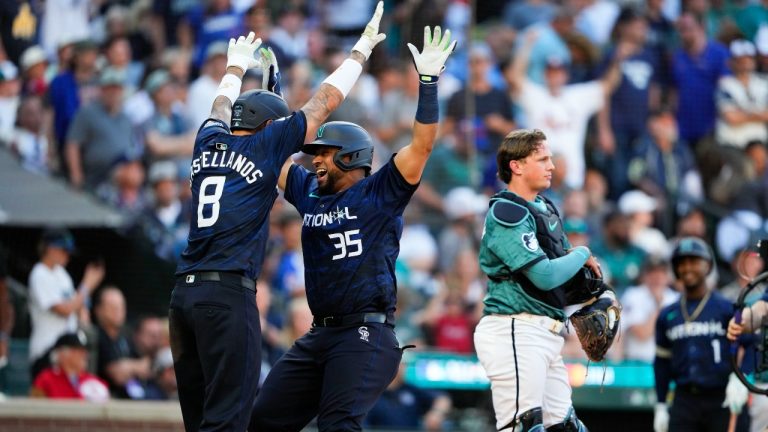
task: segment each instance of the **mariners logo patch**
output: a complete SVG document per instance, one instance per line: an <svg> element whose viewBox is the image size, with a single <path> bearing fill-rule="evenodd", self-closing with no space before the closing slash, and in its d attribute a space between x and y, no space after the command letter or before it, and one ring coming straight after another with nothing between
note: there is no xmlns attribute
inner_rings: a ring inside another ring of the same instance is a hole
<svg viewBox="0 0 768 432"><path fill-rule="evenodd" d="M526 233L521 236L521 239L525 248L530 251L533 252L539 249L539 244L534 232L529 232L531 233Z"/></svg>

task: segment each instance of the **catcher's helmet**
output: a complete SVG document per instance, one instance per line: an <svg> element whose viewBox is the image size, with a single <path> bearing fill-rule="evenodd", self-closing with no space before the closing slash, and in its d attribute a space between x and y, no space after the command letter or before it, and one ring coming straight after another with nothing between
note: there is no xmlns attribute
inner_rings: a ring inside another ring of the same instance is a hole
<svg viewBox="0 0 768 432"><path fill-rule="evenodd" d="M283 98L272 92L260 89L245 91L234 103L232 107L231 124L231 130L252 130L257 128L265 122L269 120L273 120L290 115L290 110L287 104Z"/></svg>
<svg viewBox="0 0 768 432"><path fill-rule="evenodd" d="M684 257L697 257L706 260L711 268L713 264L713 257L709 247L704 241L699 238L693 237L685 237L680 239L673 251L671 257L671 261L675 274L678 262Z"/></svg>
<svg viewBox="0 0 768 432"><path fill-rule="evenodd" d="M334 121L323 124L318 130L315 140L303 146L302 152L314 155L319 147L331 147L340 149L334 156L334 162L341 170L348 171L358 168L364 168L367 174L371 170L373 158L373 143L369 134L361 127L353 123L341 121ZM343 157L349 155L351 158L349 162L344 162Z"/></svg>

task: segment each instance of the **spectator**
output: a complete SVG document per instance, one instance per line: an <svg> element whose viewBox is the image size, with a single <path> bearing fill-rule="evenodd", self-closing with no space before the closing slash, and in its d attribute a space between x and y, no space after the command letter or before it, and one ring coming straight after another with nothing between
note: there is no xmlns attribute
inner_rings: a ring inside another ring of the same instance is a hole
<svg viewBox="0 0 768 432"><path fill-rule="evenodd" d="M609 42L612 29L620 13L619 5L616 2L608 0L584 0L580 9L575 18L575 26L580 32L589 38L592 43L599 47L603 47Z"/></svg>
<svg viewBox="0 0 768 432"><path fill-rule="evenodd" d="M304 264L301 246L302 220L301 215L292 208L286 208L278 215L278 223L282 240L282 251L280 255L272 284L275 292L283 302L287 302L290 297L305 296Z"/></svg>
<svg viewBox="0 0 768 432"><path fill-rule="evenodd" d="M7 254L4 250L0 250L0 370L2 370L8 363L10 337L15 323L16 314L9 291L8 271L7 262Z"/></svg>
<svg viewBox="0 0 768 432"><path fill-rule="evenodd" d="M84 106L78 110L67 135L66 157L71 185L76 188L84 188L92 193L100 185L110 179L111 172L116 162L128 155L137 155L137 150L133 141L131 122L122 109L124 75L119 71L107 68L103 71L100 78L101 94L98 100Z"/></svg>
<svg viewBox="0 0 768 432"><path fill-rule="evenodd" d="M522 1L509 3L504 10L504 21L515 30L519 32L524 30L532 25L549 22L555 15L556 9L552 2L545 0L524 0Z"/></svg>
<svg viewBox="0 0 768 432"><path fill-rule="evenodd" d="M44 113L42 99L37 96L31 95L23 98L20 103L16 122L17 126L10 137L9 143L11 150L19 159L23 167L30 171L46 175L51 172L52 160L46 131L44 127Z"/></svg>
<svg viewBox="0 0 768 432"><path fill-rule="evenodd" d="M644 133L649 112L659 106L661 94L658 73L661 63L658 53L647 45L648 26L644 17L632 7L624 7L620 12L613 30L613 46L606 52L601 71L609 67L617 49L627 49L628 55L621 65L621 78L618 86L602 108L597 118L599 131L598 142L602 160L602 169L608 178L610 187L609 197L616 199L624 192L629 189L628 166L633 153L635 143Z"/></svg>
<svg viewBox="0 0 768 432"><path fill-rule="evenodd" d="M123 85L125 96L130 96L137 90L144 74L144 64L133 60L133 55L130 43L126 36L116 35L107 40L104 45L104 55L106 62L105 68L111 68L118 72L123 78Z"/></svg>
<svg viewBox="0 0 768 432"><path fill-rule="evenodd" d="M584 246L589 247L590 241L589 233L587 224L583 219L577 218L567 218L563 220L563 229L572 247Z"/></svg>
<svg viewBox="0 0 768 432"><path fill-rule="evenodd" d="M142 358L146 357L152 359L153 365L162 349L168 347L164 340L165 333L164 330L167 329L167 324L159 317L152 315L148 315L137 318L132 337L132 345L134 354Z"/></svg>
<svg viewBox="0 0 768 432"><path fill-rule="evenodd" d="M452 401L446 393L425 390L408 383L404 380L408 362L404 359L400 364L397 374L368 414L365 421L366 427L403 430L415 430L436 431L451 430L447 423L452 406Z"/></svg>
<svg viewBox="0 0 768 432"><path fill-rule="evenodd" d="M628 217L619 211L613 210L604 217L602 238L593 240L592 246L594 255L598 257L610 275L610 283L615 288L617 295L621 296L626 288L634 283L640 272L641 266L646 257L646 253L641 249L631 243L630 236L630 222Z"/></svg>
<svg viewBox="0 0 768 432"><path fill-rule="evenodd" d="M205 52L205 60L202 66L200 75L197 79L193 81L189 87L186 105L186 115L188 124L196 131L208 117L210 113L209 107L216 96L216 92L219 84L226 72L227 56L227 43L220 41L209 44Z"/></svg>
<svg viewBox="0 0 768 432"><path fill-rule="evenodd" d="M72 45L72 56L68 64L59 64L60 72L51 82L48 92L48 102L53 112L54 126L53 136L56 142L57 157L64 158L64 150L67 140L68 131L73 120L80 107L88 104L95 100L98 93L98 72L96 64L98 56L98 49L96 44L89 40L83 40ZM61 50L64 55L68 50L66 46Z"/></svg>
<svg viewBox="0 0 768 432"><path fill-rule="evenodd" d="M256 37L262 40L261 48L270 48L273 52L281 70L285 71L290 69L295 59L286 55L284 51L280 45L273 42L271 38L273 28L271 15L269 10L261 5L254 5L246 10L243 17L243 35L251 31L255 33Z"/></svg>
<svg viewBox="0 0 768 432"><path fill-rule="evenodd" d="M145 171L140 159L129 155L118 158L111 170L111 181L107 183L101 183L95 191L96 195L111 206L123 212L131 223L149 207L149 199L144 188Z"/></svg>
<svg viewBox="0 0 768 432"><path fill-rule="evenodd" d="M0 142L7 142L12 134L15 122L17 112L20 101L21 83L18 74L18 70L14 64L7 60L5 61L0 61Z"/></svg>
<svg viewBox="0 0 768 432"><path fill-rule="evenodd" d="M643 250L646 254L661 257L667 257L671 250L663 233L654 227L654 218L658 208L658 201L639 190L631 190L622 194L619 200L618 205L619 210L628 218L629 224L629 232L630 242L635 246Z"/></svg>
<svg viewBox="0 0 768 432"><path fill-rule="evenodd" d="M381 103L381 112L378 119L376 134L386 147L385 151L389 155L398 151L410 143L412 129L418 101L419 87L418 73L412 64L403 64L398 67L397 72L403 85L398 91L392 91L382 96Z"/></svg>
<svg viewBox="0 0 768 432"><path fill-rule="evenodd" d="M717 114L714 96L718 81L727 71L727 63L728 53L726 48L718 42L709 40L699 18L687 12L680 16L677 24L681 45L673 54L672 67L672 77L674 81L677 118L681 138L685 141L698 153L700 141L713 133Z"/></svg>
<svg viewBox="0 0 768 432"><path fill-rule="evenodd" d="M172 355L170 347L166 347L158 351L153 361L152 370L153 376L147 384L145 399L150 400L178 400L178 391Z"/></svg>
<svg viewBox="0 0 768 432"><path fill-rule="evenodd" d="M626 360L635 360L650 363L654 360L656 347L655 340L655 329L656 319L661 309L674 302L679 298L679 293L672 289L668 263L662 259L651 256L643 265L640 278L640 285L629 287L622 297L621 302L623 306L621 324L624 333L623 342L623 355Z"/></svg>
<svg viewBox="0 0 768 432"><path fill-rule="evenodd" d="M97 369L98 375L108 383L112 396L121 399L142 399L146 397L145 382L151 375L151 358L138 356L126 334L124 329L126 309L123 293L116 287L110 286L102 289L99 294L94 309L97 322L98 338L98 362Z"/></svg>
<svg viewBox="0 0 768 432"><path fill-rule="evenodd" d="M730 47L731 58L728 63L733 74L722 77L717 85L716 98L719 115L717 123L716 136L719 144L738 149L744 149L750 141L755 140L765 142L768 138L768 129L765 124L768 120L768 81L760 74L756 73L755 46L749 41L741 39L731 42Z"/></svg>
<svg viewBox="0 0 768 432"><path fill-rule="evenodd" d="M516 127L512 117L512 103L507 94L499 89L494 88L488 78L489 69L493 66L490 48L484 44L474 44L469 50L469 74L468 81L464 88L452 95L449 100L446 114L442 127L442 135L448 134L458 130L461 123L465 122L473 128L475 145L480 157L484 160L492 159L503 137ZM472 92L474 113L468 112L466 106L467 92Z"/></svg>
<svg viewBox="0 0 768 432"><path fill-rule="evenodd" d="M461 252L467 249L474 250L479 249L480 219L488 209L488 199L485 195L476 193L470 187L457 187L448 193L444 201L444 209L448 224L442 224L443 228L438 237L439 255L438 267L441 272L447 273L454 269L457 259Z"/></svg>
<svg viewBox="0 0 768 432"><path fill-rule="evenodd" d="M76 332L79 323L85 325L89 323L88 309L84 306L88 303L90 295L100 284L104 276L104 267L102 263L91 263L86 266L82 281L75 290L73 281L65 268L75 248L74 240L69 231L58 229L44 231L40 243L40 260L33 268L29 277L29 309L31 321L31 332L29 346L29 354L32 380L46 367L50 365L49 353L58 338L65 333Z"/></svg>
<svg viewBox="0 0 768 432"><path fill-rule="evenodd" d="M563 58L555 57L548 59L548 66L545 74L546 86L539 85L528 79L525 74L533 45L538 36L536 32L528 34L513 63L505 72L514 99L521 107L525 115L528 127L541 129L549 138L553 153L561 153L568 162L568 174L565 185L575 188L581 188L585 175L585 162L584 147L588 119L600 109L606 97L611 94L619 81L620 73L619 65L625 57L624 48L617 49L613 63L601 80L578 84L567 85L568 79L567 63Z"/></svg>
<svg viewBox="0 0 768 432"><path fill-rule="evenodd" d="M764 270L764 263L758 254L753 251L751 247L745 248L735 253L731 263L731 272L734 277L733 281L719 288L720 294L727 299L735 303L744 287L749 283ZM748 304L755 300L747 298L745 300ZM752 294L760 292L760 289L755 289Z"/></svg>
<svg viewBox="0 0 768 432"><path fill-rule="evenodd" d="M230 0L205 0L190 8L186 17L180 21L177 30L179 37L179 42L182 48L193 50L193 63L196 69L201 67L210 57L209 51L211 46L245 34L242 25L242 14L234 10ZM213 98L202 105L209 106ZM221 76L214 80L217 86ZM200 119L196 124L201 124L204 119ZM223 77L224 72L220 73Z"/></svg>
<svg viewBox="0 0 768 432"><path fill-rule="evenodd" d="M575 33L574 26L574 10L566 6L561 6L551 20L532 25L523 32L519 33L518 41L515 49L519 50L532 33L537 35L530 56L526 72L528 79L540 85L545 85L545 72L548 59L554 57L561 58L567 63L572 60L566 38Z"/></svg>
<svg viewBox="0 0 768 432"><path fill-rule="evenodd" d="M162 161L153 163L149 171L149 181L153 194L152 204L145 212L142 222L144 235L153 243L155 254L159 257L169 261L174 261L178 258L185 247L191 219L191 210L187 204L181 201L179 189L179 178L176 166L172 161Z"/></svg>
<svg viewBox="0 0 768 432"><path fill-rule="evenodd" d="M287 57L294 61L298 59L306 58L308 54L307 49L309 34L304 14L301 8L294 5L286 5L279 14L278 19L278 26L271 32L270 37L271 42L280 47Z"/></svg>
<svg viewBox="0 0 768 432"><path fill-rule="evenodd" d="M87 341L83 332L67 333L58 338L53 348L54 364L45 369L35 378L30 392L32 397L41 397L55 399L82 399L92 402L106 402L109 398L109 392L107 386L102 380L88 372L88 354Z"/></svg>
<svg viewBox="0 0 768 432"><path fill-rule="evenodd" d="M38 45L33 45L25 50L20 59L20 66L22 70L22 77L23 81L22 94L25 95L44 96L48 88L48 77L46 77L46 73L48 66L47 57L44 50Z"/></svg>

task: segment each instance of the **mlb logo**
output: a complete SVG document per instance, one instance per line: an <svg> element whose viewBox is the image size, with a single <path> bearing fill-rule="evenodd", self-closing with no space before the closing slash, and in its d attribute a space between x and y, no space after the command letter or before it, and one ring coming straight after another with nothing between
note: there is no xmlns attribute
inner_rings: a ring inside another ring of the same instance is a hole
<svg viewBox="0 0 768 432"><path fill-rule="evenodd" d="M194 283L195 279L195 275L187 275L186 278L186 283Z"/></svg>

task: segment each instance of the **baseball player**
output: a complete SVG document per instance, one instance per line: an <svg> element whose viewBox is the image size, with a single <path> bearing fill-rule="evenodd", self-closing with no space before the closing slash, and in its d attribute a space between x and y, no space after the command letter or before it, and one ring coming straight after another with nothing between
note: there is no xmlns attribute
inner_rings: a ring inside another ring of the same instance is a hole
<svg viewBox="0 0 768 432"><path fill-rule="evenodd" d="M654 363L654 370L657 399L654 420L654 432L679 431L727 431L732 413L738 413L746 401L748 392L735 375L729 373L731 369L726 332L729 320L733 315L733 305L718 293L707 288L706 279L714 264L710 249L704 241L695 237L683 237L675 247L671 257L672 270L685 289L679 300L661 310L656 322L656 357ZM749 431L749 417L745 409L739 416L736 431ZM672 406L668 409L666 402L671 380L676 384Z"/></svg>
<svg viewBox="0 0 768 432"><path fill-rule="evenodd" d="M562 222L553 204L540 193L549 187L554 169L551 152L544 133L539 130L518 130L510 133L503 140L497 153L499 178L507 184L506 189L493 196L486 219L479 257L481 268L489 277L483 317L476 328L474 338L478 357L491 382L492 396L498 430L531 431L587 431L575 414L571 400L571 390L561 353L565 339L560 335L565 319L567 285L585 266L598 276L602 276L599 265L586 246L571 248L562 227ZM580 302L602 295L602 291L581 293Z"/></svg>
<svg viewBox="0 0 768 432"><path fill-rule="evenodd" d="M750 306L743 309L742 314L742 324L736 324L733 318L729 322L727 332L727 337L731 342L736 341L742 334L757 332L768 316L768 292L766 292L761 299ZM764 395L753 395L750 408L751 420L751 432L764 432L768 427L768 398ZM768 377L765 372L754 377L756 385L765 388L765 384L768 383ZM768 347L763 346L761 350L765 351Z"/></svg>
<svg viewBox="0 0 768 432"><path fill-rule="evenodd" d="M386 37L377 30L383 7L380 2L372 19L349 57L321 85L317 93L298 111L291 114L284 100L275 94L264 90L249 91L239 96L242 77L247 69L259 65L254 55L261 41L252 34L229 43L227 72L220 84L209 118L200 128L194 146L191 180L195 217L192 222L187 245L176 271L177 281L171 297L169 316L172 348L184 423L188 431L246 430L260 374L260 332L258 312L255 303L255 280L260 274L268 232L268 214L277 196L276 186L281 167L288 156L298 151L334 109L339 106L361 73L362 67L375 45Z"/></svg>
<svg viewBox="0 0 768 432"><path fill-rule="evenodd" d="M437 79L456 43L451 41L449 30L443 36L437 26L433 33L426 27L423 52L409 44L420 79L419 99L411 143L402 149L375 173L371 174L373 148L371 136L359 126L346 122L329 122L320 127L313 141L303 147L303 151L313 156L314 173L287 161L280 174L279 185L285 192L285 198L297 208L303 217L302 240L307 298L314 317L312 329L298 340L273 367L260 390L252 416L250 432L299 431L317 415L319 431L360 431L363 419L396 374L402 356L394 331L394 316L396 297L395 266L403 224L402 213L416 189L436 137L438 121Z"/></svg>

